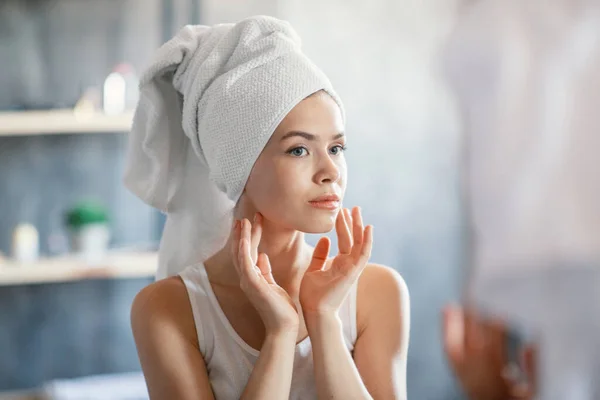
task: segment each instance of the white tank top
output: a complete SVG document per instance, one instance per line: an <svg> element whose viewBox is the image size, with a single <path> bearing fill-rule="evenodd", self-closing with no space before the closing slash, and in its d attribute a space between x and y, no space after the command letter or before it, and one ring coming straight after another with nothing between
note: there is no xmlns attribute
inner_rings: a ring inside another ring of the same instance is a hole
<svg viewBox="0 0 600 400"><path fill-rule="evenodd" d="M198 336L199 347L206 365L210 383L216 400L236 400L240 398L260 353L247 344L235 331L220 306L209 281L204 265L201 263L187 268L179 274L187 288ZM298 400L317 399L310 338L308 337L296 345L291 386L289 399ZM344 340L349 351L353 351L357 336L356 323L356 292L357 284L355 283L338 312L343 325Z"/></svg>

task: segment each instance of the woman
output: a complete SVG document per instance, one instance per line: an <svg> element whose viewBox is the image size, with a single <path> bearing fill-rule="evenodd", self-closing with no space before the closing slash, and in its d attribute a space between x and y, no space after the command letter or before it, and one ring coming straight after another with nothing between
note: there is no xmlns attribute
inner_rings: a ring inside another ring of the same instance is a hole
<svg viewBox="0 0 600 400"><path fill-rule="evenodd" d="M341 206L347 182L343 106L324 75L301 53L298 38L288 24L269 17L253 17L239 23L185 30L163 47L141 83L142 92L133 127L126 185L144 201L167 212L167 225L161 244L161 270L165 277L143 289L135 298L131 315L134 337L151 399L213 399L406 398L406 365L409 331L409 298L405 282L395 270L369 262L373 238L372 226L364 227L359 207L349 210ZM330 240L323 236L314 248L305 242L304 233L326 233L336 228L339 254L329 258Z"/></svg>

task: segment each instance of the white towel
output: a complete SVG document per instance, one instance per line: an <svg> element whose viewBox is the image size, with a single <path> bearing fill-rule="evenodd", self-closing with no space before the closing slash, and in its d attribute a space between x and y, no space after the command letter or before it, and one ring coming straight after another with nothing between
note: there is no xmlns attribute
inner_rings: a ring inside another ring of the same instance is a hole
<svg viewBox="0 0 600 400"><path fill-rule="evenodd" d="M176 36L161 47L140 80L140 100L137 107L130 136L128 157L124 180L125 185L145 202L167 214L167 219L160 246L157 279L176 274L187 266L204 261L223 247L230 232L234 206L241 194L254 164L275 129L288 112L303 99L320 90L326 90L338 104L344 117L343 106L327 78L301 51L300 39L289 23L268 16L255 16L234 24L223 24L212 26L186 26Z"/></svg>

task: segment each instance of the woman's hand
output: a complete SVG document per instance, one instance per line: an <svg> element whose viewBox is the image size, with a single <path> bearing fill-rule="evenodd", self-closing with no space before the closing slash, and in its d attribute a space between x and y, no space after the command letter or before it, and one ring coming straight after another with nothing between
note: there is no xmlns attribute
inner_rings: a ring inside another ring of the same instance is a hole
<svg viewBox="0 0 600 400"><path fill-rule="evenodd" d="M299 326L299 317L297 309L293 301L286 291L275 282L271 271L271 267L268 257L265 253L258 253L258 246L260 242L262 231L262 216L257 212L253 227L248 219L236 221L232 249L234 264L240 277L240 287L246 295L259 314L264 324L267 335L276 335L284 333L296 333Z"/></svg>
<svg viewBox="0 0 600 400"><path fill-rule="evenodd" d="M525 347L522 356L522 366L529 382L521 383L517 382L511 377L506 352L506 330L504 325L498 322L484 321L473 312L461 308L457 306L449 306L444 309L443 328L444 348L451 366L458 380L469 399L502 400L510 399L517 400L528 400L534 398L536 369L535 360L536 355L533 347Z"/></svg>
<svg viewBox="0 0 600 400"><path fill-rule="evenodd" d="M369 260L371 252L373 236L373 228L369 225L364 229L359 207L354 207L351 216L349 209L341 209L336 220L336 229L338 240L339 254L333 259L329 268L325 269L330 246L329 238L323 236L316 245L311 262L303 277L300 288L299 299L305 317L309 315L331 315L337 312L349 291L350 287L355 283Z"/></svg>

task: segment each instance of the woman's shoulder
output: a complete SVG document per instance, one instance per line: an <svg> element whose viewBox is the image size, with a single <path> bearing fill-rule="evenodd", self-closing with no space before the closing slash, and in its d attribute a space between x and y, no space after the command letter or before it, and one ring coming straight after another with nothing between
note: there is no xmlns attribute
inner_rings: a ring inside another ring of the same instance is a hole
<svg viewBox="0 0 600 400"><path fill-rule="evenodd" d="M186 337L196 341L195 327L193 318L193 314L186 287L180 277L173 276L152 283L142 289L134 298L131 309L131 323L134 331L160 334L160 332L173 332L173 329Z"/></svg>
<svg viewBox="0 0 600 400"><path fill-rule="evenodd" d="M368 323L368 317L373 314L373 310L383 311L387 310L394 313L399 311L403 314L408 314L410 306L409 301L409 292L405 281L399 272L391 267L380 264L373 263L369 263L364 269L359 279L357 289L357 324L359 332L363 330Z"/></svg>
<svg viewBox="0 0 600 400"><path fill-rule="evenodd" d="M362 287L363 290L379 288L380 289L386 289L395 291L398 290L406 293L408 290L406 283L400 273L396 270L386 265L373 263L368 263L364 269L359 279L359 291Z"/></svg>
<svg viewBox="0 0 600 400"><path fill-rule="evenodd" d="M156 311L157 309L168 308L181 305L181 303L188 301L185 286L182 280L177 276L173 276L152 283L144 287L135 297L133 303L132 310L146 311L151 310Z"/></svg>

